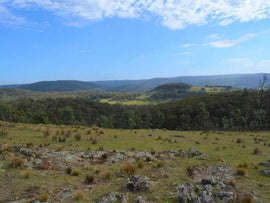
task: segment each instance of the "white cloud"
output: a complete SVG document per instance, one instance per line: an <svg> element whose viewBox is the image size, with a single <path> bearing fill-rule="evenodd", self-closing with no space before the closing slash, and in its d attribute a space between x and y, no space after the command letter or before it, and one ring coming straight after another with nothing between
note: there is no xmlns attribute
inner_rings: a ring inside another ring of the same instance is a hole
<svg viewBox="0 0 270 203"><path fill-rule="evenodd" d="M26 20L22 17L17 16L13 14L7 9L0 4L0 24L5 24L3 25L11 26L23 24L27 24L28 23L27 20Z"/></svg>
<svg viewBox="0 0 270 203"><path fill-rule="evenodd" d="M249 58L228 58L230 59L226 59L225 62L231 62L233 63L238 62L236 63L243 62L248 62L249 60Z"/></svg>
<svg viewBox="0 0 270 203"><path fill-rule="evenodd" d="M189 25L201 25L209 23L214 23L222 25L227 25L236 22L245 22L270 18L270 0L165 0L85 0L2 0L0 4L4 5L8 8L13 8L20 9L36 7L42 8L50 11L56 14L56 15L71 18L76 18L87 21L95 21L110 17L129 18L144 18L147 16L158 19L163 25L168 27L171 29L182 29ZM14 21L11 16L11 21Z"/></svg>
<svg viewBox="0 0 270 203"><path fill-rule="evenodd" d="M247 34L243 36L240 37L240 38L233 40L223 40L213 41L209 43L204 44L206 45L218 48L224 48L233 47L240 44L253 38L257 37L257 34L251 33L252 34Z"/></svg>
<svg viewBox="0 0 270 203"><path fill-rule="evenodd" d="M186 44L180 45L184 48L187 48L197 46L199 45L195 43L188 43L190 44Z"/></svg>

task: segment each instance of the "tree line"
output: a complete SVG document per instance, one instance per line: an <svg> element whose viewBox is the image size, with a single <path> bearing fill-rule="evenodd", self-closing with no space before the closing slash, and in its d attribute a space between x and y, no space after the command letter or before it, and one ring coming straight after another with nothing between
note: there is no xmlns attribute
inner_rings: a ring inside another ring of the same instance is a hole
<svg viewBox="0 0 270 203"><path fill-rule="evenodd" d="M23 98L8 102L0 101L0 120L14 122L41 124L78 125L84 125L89 126L96 125L106 128L122 128L126 129L149 128L159 129L164 128L172 130L257 130L270 129L270 91L261 90L246 90L193 96L179 100L152 106L123 106L118 104L114 105L101 103L84 98L51 98L36 100L28 98Z"/></svg>

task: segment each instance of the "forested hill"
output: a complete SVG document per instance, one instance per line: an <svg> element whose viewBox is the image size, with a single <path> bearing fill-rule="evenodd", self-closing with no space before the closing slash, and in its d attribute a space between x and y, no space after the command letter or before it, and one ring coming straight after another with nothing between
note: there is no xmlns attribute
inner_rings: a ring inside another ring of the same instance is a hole
<svg viewBox="0 0 270 203"><path fill-rule="evenodd" d="M249 130L270 129L270 91L263 92L257 91L245 90L243 91L234 91L223 93L211 94L207 94L185 98L180 100L153 106L126 106L105 104L81 98L65 98L36 100L28 99L23 99L7 102L0 102L0 120L15 122L34 123L77 125L96 125L107 128L165 128L173 130L210 130Z"/></svg>
<svg viewBox="0 0 270 203"><path fill-rule="evenodd" d="M7 87L14 87L34 91L69 91L92 90L100 90L114 92L142 92L149 91L160 85L168 83L185 83L189 85L201 87L205 87L206 85L215 86L231 86L234 88L247 88L251 89L259 87L259 81L262 77L264 73L259 73L257 74L238 74L226 75L204 76L186 76L166 78L159 78L139 80L126 80L104 81L96 81L88 82L68 80L56 81L49 81L39 82L31 84L21 85L16 85L4 86ZM270 85L270 82L267 83Z"/></svg>

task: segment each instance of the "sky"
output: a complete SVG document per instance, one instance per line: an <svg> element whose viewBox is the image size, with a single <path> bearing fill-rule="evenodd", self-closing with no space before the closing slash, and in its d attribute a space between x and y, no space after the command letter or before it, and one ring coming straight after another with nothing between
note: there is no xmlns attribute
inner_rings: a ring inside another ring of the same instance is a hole
<svg viewBox="0 0 270 203"><path fill-rule="evenodd" d="M222 74L270 72L270 0L264 0L0 0L0 84L18 84L49 80L81 80L86 81L132 79L142 79L158 77L170 77L196 75L215 75Z"/></svg>

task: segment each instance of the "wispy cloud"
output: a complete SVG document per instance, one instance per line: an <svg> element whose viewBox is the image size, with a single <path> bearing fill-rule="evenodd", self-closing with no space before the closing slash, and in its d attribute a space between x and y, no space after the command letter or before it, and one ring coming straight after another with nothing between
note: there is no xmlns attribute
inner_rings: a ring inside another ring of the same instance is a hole
<svg viewBox="0 0 270 203"><path fill-rule="evenodd" d="M242 1L230 0L205 0L201 1L197 0L169 0L167 1L157 0L80 0L1 0L0 5L10 8L22 9L27 8L38 7L50 11L59 16L62 16L70 18L78 18L87 21L94 21L101 20L104 18L116 17L123 18L143 18L147 17L159 19L162 24L172 29L182 29L189 25L201 25L211 23L219 24L224 26L236 22L245 22L270 18L270 1L266 0L246 0Z"/></svg>
<svg viewBox="0 0 270 203"><path fill-rule="evenodd" d="M253 33L251 34L247 34L237 39L231 40L226 39L224 40L213 41L209 43L204 44L206 45L218 48L224 48L233 47L249 40L258 36L258 35Z"/></svg>
<svg viewBox="0 0 270 203"><path fill-rule="evenodd" d="M235 62L237 63L240 62L247 62L251 59L247 58L230 58L223 61L228 62L236 63Z"/></svg>
<svg viewBox="0 0 270 203"><path fill-rule="evenodd" d="M197 46L200 44L193 43L189 43L187 44L180 45L184 48L187 48Z"/></svg>

